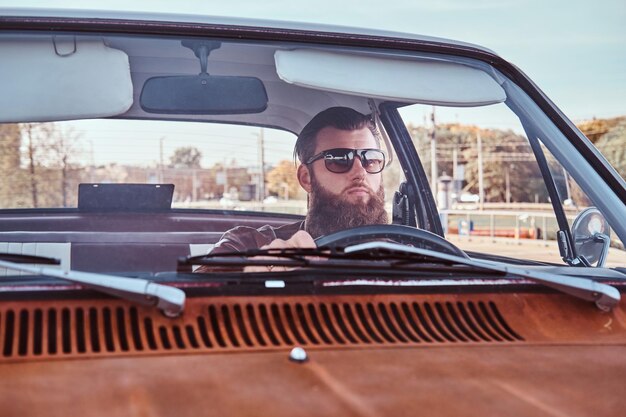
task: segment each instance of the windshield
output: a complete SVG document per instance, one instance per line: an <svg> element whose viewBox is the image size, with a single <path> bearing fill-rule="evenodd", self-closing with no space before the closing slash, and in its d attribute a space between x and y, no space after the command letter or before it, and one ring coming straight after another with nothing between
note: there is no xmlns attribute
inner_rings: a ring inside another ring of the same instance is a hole
<svg viewBox="0 0 626 417"><path fill-rule="evenodd" d="M65 36L53 41L48 36L6 36L3 46L23 50L48 46L91 53L120 77L101 80L104 88L116 90L124 83L130 89L76 109L68 103L41 107L32 116L14 113L6 102L3 122L0 126L0 252L29 253L60 258L61 267L96 272L159 272L175 270L179 257L261 248L278 241L310 247L323 238L354 227L394 224L423 230L451 243L455 255L529 264L539 262L565 265L559 232L569 233L578 214L591 207L602 206L587 184L579 183L586 174L572 171L581 155L558 152L564 137L549 121L529 121L528 108L518 109L523 99L506 78L488 65L464 58L433 54L391 53L314 45L272 44L130 36ZM619 119L607 121L608 129L593 140L615 166L624 168L623 153L616 151L624 137L624 121ZM626 265L623 241L611 229L611 215L601 209L609 224L602 232L611 242L604 264L609 267ZM104 49L122 54L130 65L130 74L124 73L126 67L97 52ZM307 69L311 62L320 62L325 75ZM75 87L99 82L76 76ZM363 75L357 79L333 76L339 71ZM395 240L393 234L362 238ZM435 83L441 87L432 93L423 86ZM397 70L397 77L390 79L383 75ZM49 71L71 71L61 65ZM567 227L558 221L561 210ZM399 243L420 246L413 240ZM547 160L547 177L541 160ZM56 64L56 55L46 58Z"/></svg>

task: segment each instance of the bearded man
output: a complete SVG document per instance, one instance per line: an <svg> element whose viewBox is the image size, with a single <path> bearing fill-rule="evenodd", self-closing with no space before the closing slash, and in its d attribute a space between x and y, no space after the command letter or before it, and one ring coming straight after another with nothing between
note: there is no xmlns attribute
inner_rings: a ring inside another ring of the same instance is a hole
<svg viewBox="0 0 626 417"><path fill-rule="evenodd" d="M357 226L389 223L384 206L384 191L382 181L382 171L385 166L385 157L381 150L375 125L368 117L352 109L344 107L333 107L320 112L305 126L296 141L294 152L301 163L297 171L298 181L308 195L308 211L305 220L280 227L264 226L258 229L240 226L226 232L212 250L211 254L242 251L259 248L315 247L314 238Z"/></svg>

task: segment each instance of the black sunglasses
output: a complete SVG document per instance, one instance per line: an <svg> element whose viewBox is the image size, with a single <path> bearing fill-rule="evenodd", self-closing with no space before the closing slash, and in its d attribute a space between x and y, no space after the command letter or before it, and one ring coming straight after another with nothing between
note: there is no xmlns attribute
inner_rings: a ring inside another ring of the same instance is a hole
<svg viewBox="0 0 626 417"><path fill-rule="evenodd" d="M380 149L361 149L335 148L322 151L305 161L306 166L320 159L324 160L325 166L330 172L337 173L344 173L350 171L354 162L355 156L358 156L363 167L367 173L374 174L381 172L385 166L385 155Z"/></svg>

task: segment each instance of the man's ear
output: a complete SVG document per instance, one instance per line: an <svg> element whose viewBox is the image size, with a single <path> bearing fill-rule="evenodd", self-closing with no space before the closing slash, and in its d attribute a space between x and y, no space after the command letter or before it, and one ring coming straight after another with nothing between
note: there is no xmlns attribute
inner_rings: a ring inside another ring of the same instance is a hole
<svg viewBox="0 0 626 417"><path fill-rule="evenodd" d="M309 170L309 169L306 165L302 164L298 166L297 173L297 177L300 184L303 189L308 193L310 193L312 188L311 185L311 176Z"/></svg>

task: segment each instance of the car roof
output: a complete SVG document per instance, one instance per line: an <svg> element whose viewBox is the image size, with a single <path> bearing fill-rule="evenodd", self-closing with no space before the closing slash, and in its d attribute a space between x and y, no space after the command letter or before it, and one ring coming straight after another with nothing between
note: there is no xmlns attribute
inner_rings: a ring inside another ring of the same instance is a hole
<svg viewBox="0 0 626 417"><path fill-rule="evenodd" d="M299 31L307 31L357 35L386 38L395 38L434 43L439 43L475 49L491 54L497 55L494 51L479 45L452 39L428 36L412 33L391 31L367 28L349 26L331 25L298 21L274 20L219 16L200 14L185 14L154 12L103 10L94 10L46 7L46 8L31 7L27 8L0 8L0 17L37 17L60 18L91 18L121 20L129 20L163 22L196 23L200 24L234 26L241 27L283 29Z"/></svg>
<svg viewBox="0 0 626 417"><path fill-rule="evenodd" d="M68 19L72 23L79 21L88 26L91 20L108 20L120 22L156 22L170 25L174 23L206 25L216 27L232 27L249 33L266 29L301 32L306 34L331 33L338 36L340 43L343 35L347 38L360 36L370 39L388 39L427 43L436 47L440 45L445 46L444 51L457 47L482 52L493 56L494 52L479 46L453 40L403 33L370 29L295 22L217 16L104 10L89 10L46 7L42 8L0 8L0 21L5 20L25 18L32 22L41 17L43 23L55 19ZM221 47L216 56L223 56L225 65L241 64L245 61L255 62L255 68L263 74L247 74L259 77L265 85L271 98L267 109L261 113L211 116L185 116L184 120L190 120L248 124L283 129L297 134L312 117L320 111L332 106L347 106L366 114L371 113L371 104L367 98L330 91L322 91L289 84L279 80L274 67L274 53L276 49L269 44L264 48L248 48L245 44ZM159 51L163 59L163 68L167 68L169 56L180 59L180 44L171 49L162 45L151 49L150 40L123 40L112 35L106 40L110 46L125 51L133 64L133 82L136 86L141 85L152 75L159 75L160 67L154 67L156 60L143 52L146 48ZM130 118L154 118L142 109L138 102L140 91L136 87L134 105L126 113L113 117ZM195 72L199 64L195 59L186 60L178 66L186 65L186 72ZM148 72L141 70L147 66L142 64L147 59L154 68ZM164 119L182 119L176 115L158 115ZM153 25L151 34L155 33Z"/></svg>

